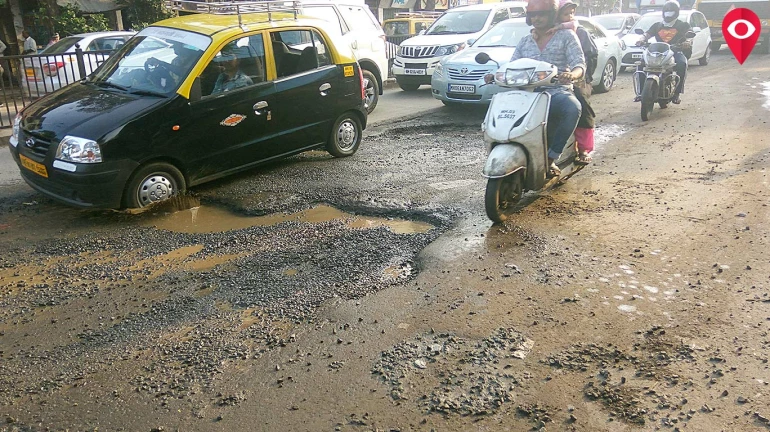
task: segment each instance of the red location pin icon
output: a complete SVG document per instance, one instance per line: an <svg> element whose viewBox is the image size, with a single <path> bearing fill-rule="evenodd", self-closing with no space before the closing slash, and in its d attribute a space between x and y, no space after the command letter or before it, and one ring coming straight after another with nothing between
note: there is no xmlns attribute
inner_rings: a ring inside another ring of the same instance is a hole
<svg viewBox="0 0 770 432"><path fill-rule="evenodd" d="M724 38L735 57L740 64L743 64L748 57L755 45L760 35L761 25L759 18L752 10L745 8L737 8L731 10L726 14L722 23L722 30Z"/></svg>

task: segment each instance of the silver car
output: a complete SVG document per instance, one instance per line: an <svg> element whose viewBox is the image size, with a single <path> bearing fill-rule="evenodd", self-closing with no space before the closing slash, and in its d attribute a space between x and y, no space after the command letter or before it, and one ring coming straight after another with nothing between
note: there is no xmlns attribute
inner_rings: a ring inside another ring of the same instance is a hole
<svg viewBox="0 0 770 432"><path fill-rule="evenodd" d="M482 51L502 65L510 60L517 45L522 38L530 33L531 27L527 25L524 18L513 18L500 23L485 33L468 48L442 59L431 79L433 97L442 101L445 105L460 104L488 104L494 94L506 90L496 85L484 85L484 74L496 72L497 66L492 62L482 65L476 63L475 56ZM576 17L578 21L594 39L599 51L597 68L592 77L596 93L607 91L614 85L622 52L621 44L617 37L611 35L600 25L585 17Z"/></svg>

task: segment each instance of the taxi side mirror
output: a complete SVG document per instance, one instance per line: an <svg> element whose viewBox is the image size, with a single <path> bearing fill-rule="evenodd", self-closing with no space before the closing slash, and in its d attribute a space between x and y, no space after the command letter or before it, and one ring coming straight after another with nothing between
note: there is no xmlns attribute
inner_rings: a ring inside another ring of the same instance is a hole
<svg viewBox="0 0 770 432"><path fill-rule="evenodd" d="M190 102L194 102L200 100L202 97L201 80L200 75L194 79L190 91L190 96L189 98Z"/></svg>

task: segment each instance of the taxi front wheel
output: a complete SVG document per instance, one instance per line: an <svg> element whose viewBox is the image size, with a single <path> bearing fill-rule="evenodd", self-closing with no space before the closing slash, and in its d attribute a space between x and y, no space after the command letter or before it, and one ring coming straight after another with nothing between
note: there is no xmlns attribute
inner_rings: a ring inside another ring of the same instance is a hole
<svg viewBox="0 0 770 432"><path fill-rule="evenodd" d="M335 157L345 157L353 155L357 150L360 144L362 137L362 131L360 122L354 113L349 112L340 116L334 124L327 145L327 151Z"/></svg>
<svg viewBox="0 0 770 432"><path fill-rule="evenodd" d="M184 177L180 171L175 167L167 163L159 162L155 162L140 167L131 177L125 190L123 199L125 208L139 208L147 206L151 204L165 200L173 196L178 195L184 192L186 188Z"/></svg>

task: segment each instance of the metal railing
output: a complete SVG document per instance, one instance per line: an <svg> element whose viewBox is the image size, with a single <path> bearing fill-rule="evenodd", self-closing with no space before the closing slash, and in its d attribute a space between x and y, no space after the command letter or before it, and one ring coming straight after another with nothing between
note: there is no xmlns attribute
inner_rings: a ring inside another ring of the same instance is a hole
<svg viewBox="0 0 770 432"><path fill-rule="evenodd" d="M14 118L19 111L39 98L86 77L90 74L109 57L113 50L84 52L81 48L76 47L75 53L49 54L11 55L0 57L0 67L4 68L0 79L0 128L7 128L12 126Z"/></svg>

